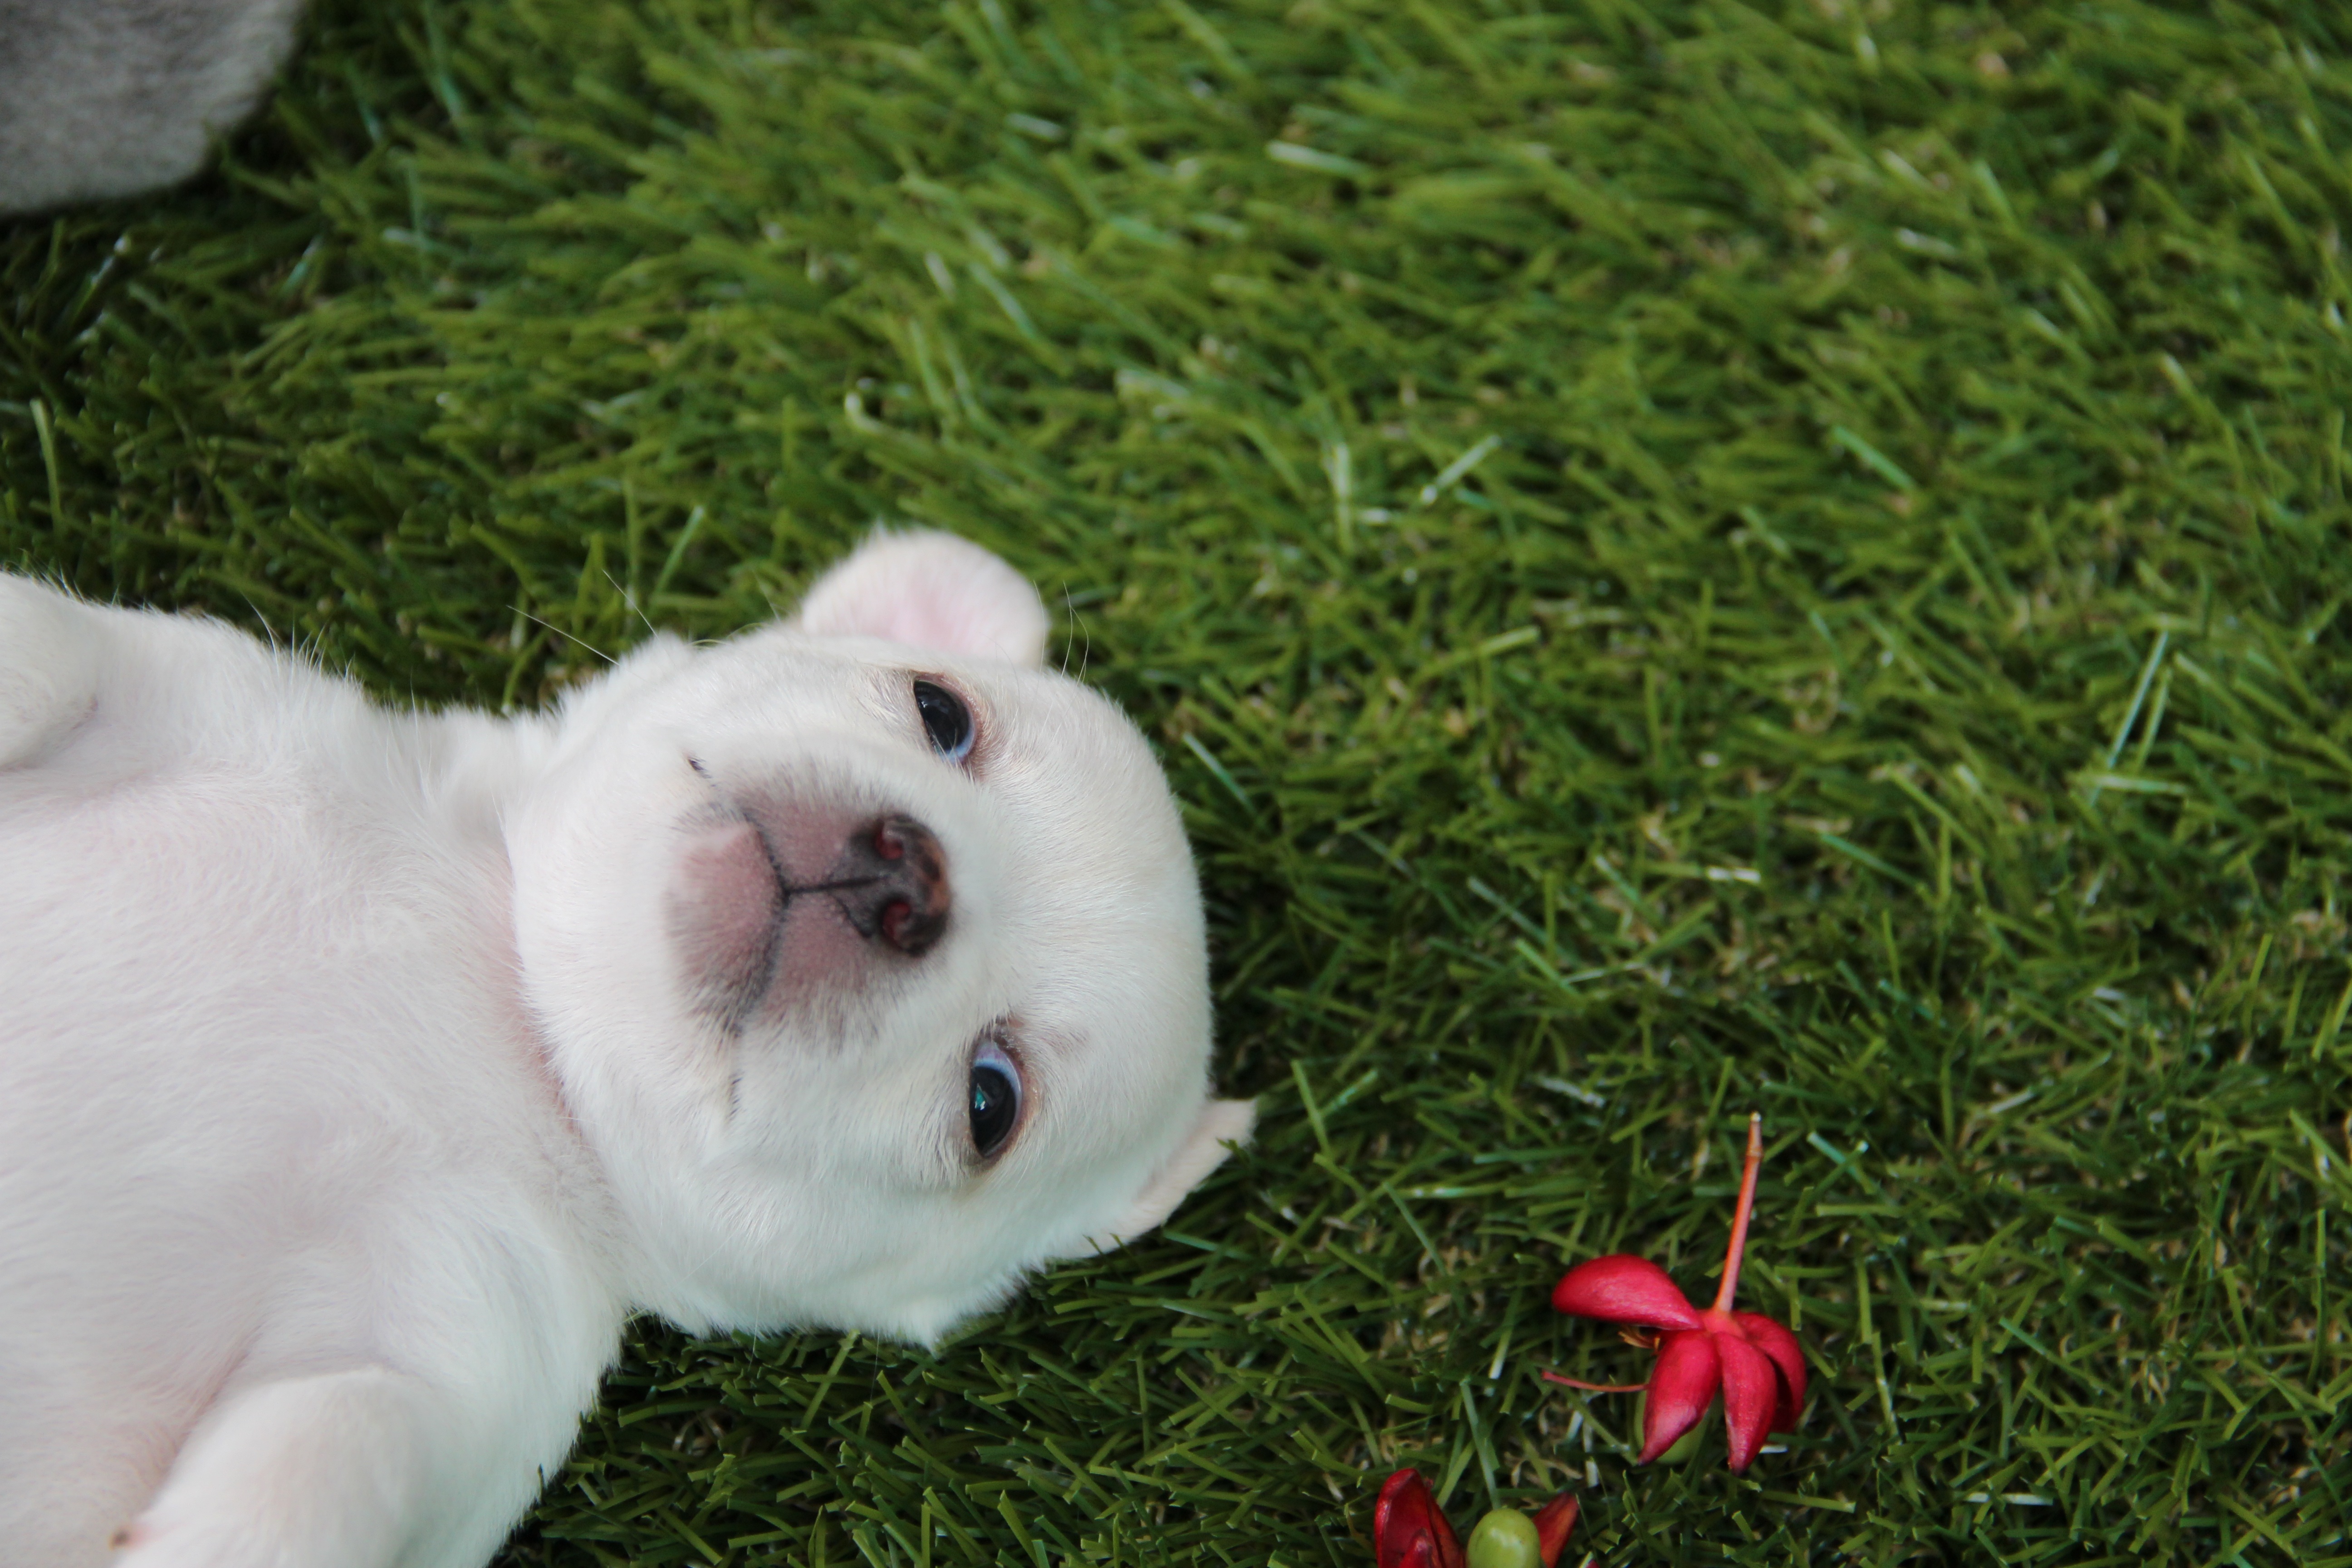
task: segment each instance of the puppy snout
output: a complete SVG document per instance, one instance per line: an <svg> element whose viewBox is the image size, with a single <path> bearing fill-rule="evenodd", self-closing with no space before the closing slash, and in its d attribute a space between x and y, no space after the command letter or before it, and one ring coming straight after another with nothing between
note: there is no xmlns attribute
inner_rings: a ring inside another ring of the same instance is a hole
<svg viewBox="0 0 2352 1568"><path fill-rule="evenodd" d="M907 816L890 816L865 825L851 834L829 879L829 889L851 925L866 940L881 942L911 957L919 957L934 945L945 930L951 900L944 852L936 836L921 823Z"/></svg>

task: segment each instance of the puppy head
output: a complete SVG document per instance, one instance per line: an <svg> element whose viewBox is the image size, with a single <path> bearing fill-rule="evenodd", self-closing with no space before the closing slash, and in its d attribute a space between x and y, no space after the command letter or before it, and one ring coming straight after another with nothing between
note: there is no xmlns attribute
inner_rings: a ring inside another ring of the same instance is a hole
<svg viewBox="0 0 2352 1568"><path fill-rule="evenodd" d="M826 1325L925 1341L1005 1298L1041 1262L1109 1247L1156 1226L1251 1128L1251 1104L1209 1098L1210 1014L1198 889L1174 805L1139 735L1106 700L1042 666L1047 619L1034 590L992 554L944 534L879 535L816 584L795 619L704 649L656 638L565 707L545 777L509 826L524 983L572 1110L605 1167L644 1261L640 1302L692 1328Z"/></svg>

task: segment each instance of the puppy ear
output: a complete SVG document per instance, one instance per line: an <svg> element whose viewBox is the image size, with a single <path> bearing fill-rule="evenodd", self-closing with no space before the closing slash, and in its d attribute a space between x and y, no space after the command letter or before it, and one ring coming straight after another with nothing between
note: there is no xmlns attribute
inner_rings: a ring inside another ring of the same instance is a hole
<svg viewBox="0 0 2352 1568"><path fill-rule="evenodd" d="M1135 1198L1127 1212L1107 1235L1087 1238L1096 1253L1108 1252L1160 1226L1175 1209L1183 1198L1226 1158L1232 1148L1248 1143L1256 1116L1255 1100L1212 1100L1204 1108L1189 1135Z"/></svg>
<svg viewBox="0 0 2352 1568"><path fill-rule="evenodd" d="M939 531L879 532L824 575L809 591L793 624L809 634L873 637L941 652L1032 665L1043 664L1049 618L1035 589L996 555L966 541Z"/></svg>

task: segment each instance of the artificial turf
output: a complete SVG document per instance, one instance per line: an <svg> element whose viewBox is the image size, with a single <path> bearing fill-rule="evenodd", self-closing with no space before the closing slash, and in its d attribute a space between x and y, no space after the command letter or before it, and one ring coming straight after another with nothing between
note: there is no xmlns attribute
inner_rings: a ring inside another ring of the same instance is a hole
<svg viewBox="0 0 2352 1568"><path fill-rule="evenodd" d="M877 518L948 526L998 547L1046 589L1070 670L1118 697L1155 741L1189 816L1212 914L1224 1083L1261 1096L1261 1139L1144 1245L1058 1271L933 1354L821 1332L704 1343L645 1325L509 1563L1364 1565L1378 1479L1417 1462L1456 1514L1580 1489L1578 1549L1614 1563L2352 1563L2347 865L2352 864L2352 509L2347 509L2352 16L2337 6L1682 0L388 0L330 5L268 112L192 188L0 229L0 559L107 597L205 608L300 644L395 700L538 704L653 624L717 637L765 616ZM1802 1434L1734 1479L1716 1435L1690 1464L1632 1467L1633 1401L1543 1386L1538 1369L1638 1378L1647 1358L1546 1305L1566 1262L1624 1247L1664 1260L1696 1295L1720 1254L1748 1109L1770 1141L1742 1301L1796 1325L1817 1375Z"/></svg>

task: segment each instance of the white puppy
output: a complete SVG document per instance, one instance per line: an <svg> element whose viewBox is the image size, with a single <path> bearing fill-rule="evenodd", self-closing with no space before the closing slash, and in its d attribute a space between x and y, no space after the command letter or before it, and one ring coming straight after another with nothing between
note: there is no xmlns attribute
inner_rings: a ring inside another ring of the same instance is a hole
<svg viewBox="0 0 2352 1568"><path fill-rule="evenodd" d="M1203 921L1177 811L1139 736L1100 697L1042 667L1047 620L1031 586L976 546L925 533L876 539L817 584L793 621L705 648L658 637L543 719L399 713L226 626L93 605L0 576L0 1562L26 1568L470 1568L487 1559L565 1453L630 1311L648 1309L692 1330L825 1325L922 1341L1005 1299L1028 1269L1149 1230L1250 1130L1250 1104L1210 1100Z"/></svg>

